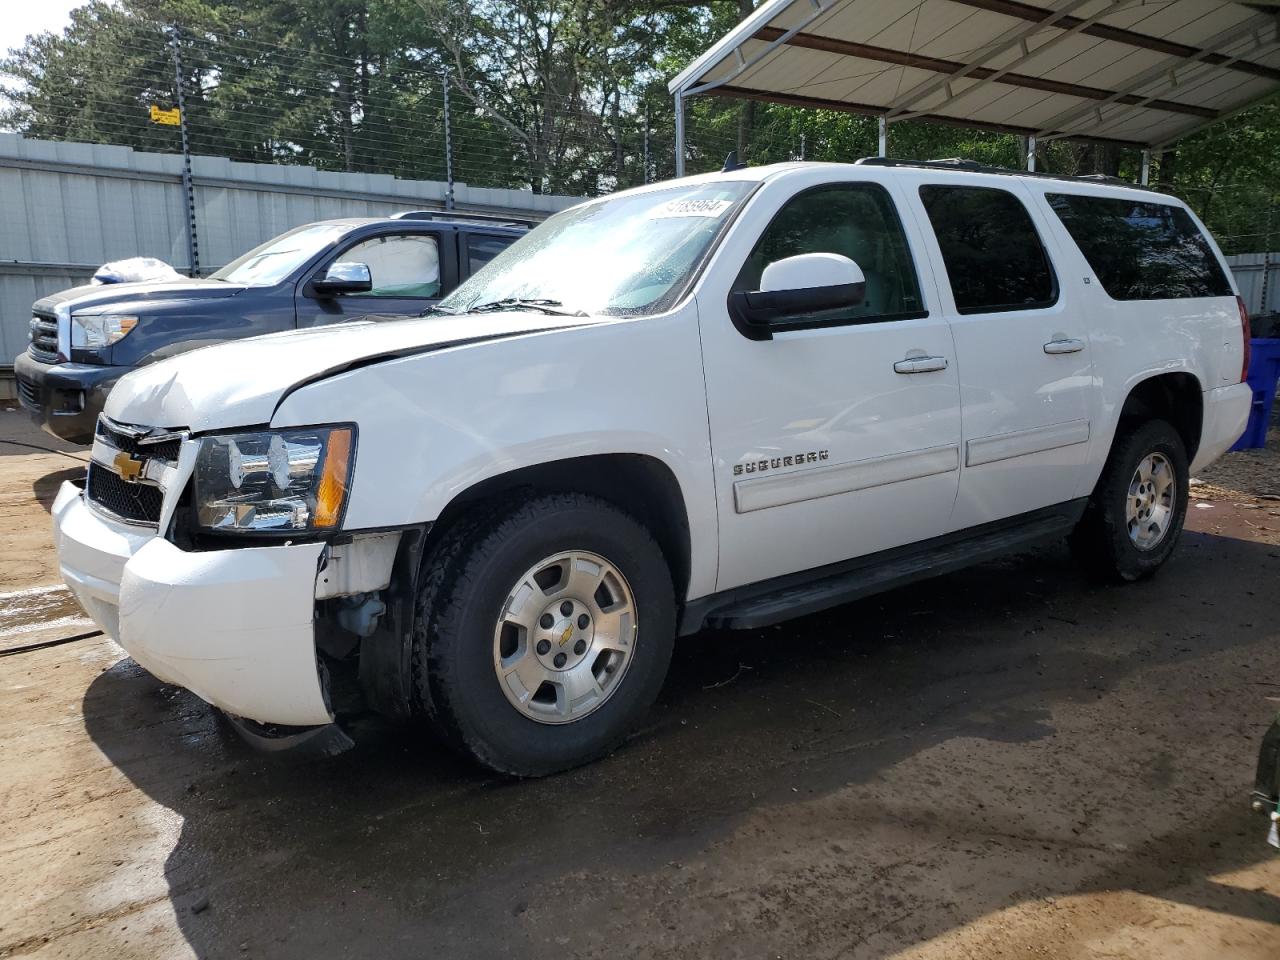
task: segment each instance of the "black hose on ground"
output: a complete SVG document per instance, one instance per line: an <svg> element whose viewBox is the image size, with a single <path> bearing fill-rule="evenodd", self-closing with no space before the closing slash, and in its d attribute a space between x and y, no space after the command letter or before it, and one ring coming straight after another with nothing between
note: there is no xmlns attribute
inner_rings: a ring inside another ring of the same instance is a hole
<svg viewBox="0 0 1280 960"><path fill-rule="evenodd" d="M103 632L99 630L62 638L5 648L0 648L0 658L21 654L102 636Z"/></svg>
<svg viewBox="0 0 1280 960"><path fill-rule="evenodd" d="M4 438L0 438L0 443L12 445L54 454L64 456L82 463L89 463L88 458L82 457L66 451L57 450L57 449L36 444Z"/></svg>

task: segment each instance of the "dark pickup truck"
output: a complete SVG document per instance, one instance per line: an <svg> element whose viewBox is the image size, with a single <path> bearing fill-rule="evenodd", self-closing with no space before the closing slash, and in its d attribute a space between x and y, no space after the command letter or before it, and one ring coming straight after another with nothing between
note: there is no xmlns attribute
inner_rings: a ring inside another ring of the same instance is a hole
<svg viewBox="0 0 1280 960"><path fill-rule="evenodd" d="M178 282L115 284L77 287L39 300L32 307L30 345L14 362L20 402L46 431L74 443L91 443L97 417L114 382L137 366L205 345L285 330L333 323L367 315L417 315L428 309L527 230L527 223L442 216L434 212L406 212L386 218L356 218L316 222L293 229L252 250L209 277Z"/></svg>

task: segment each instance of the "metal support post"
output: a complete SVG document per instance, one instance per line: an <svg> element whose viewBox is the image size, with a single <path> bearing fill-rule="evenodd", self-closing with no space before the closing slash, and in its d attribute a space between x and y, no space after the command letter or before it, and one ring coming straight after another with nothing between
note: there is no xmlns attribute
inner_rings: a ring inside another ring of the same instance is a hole
<svg viewBox="0 0 1280 960"><path fill-rule="evenodd" d="M674 113L675 129L675 177L684 177L685 167L685 108L683 92L678 91L675 95Z"/></svg>
<svg viewBox="0 0 1280 960"><path fill-rule="evenodd" d="M1035 172L1036 168L1036 160L1037 138L1033 135L1027 137L1026 168L1028 172Z"/></svg>
<svg viewBox="0 0 1280 960"><path fill-rule="evenodd" d="M452 142L448 71L441 71L443 110L444 146L446 172L446 183L445 206L446 210L453 210L455 205L453 163L453 149Z"/></svg>
<svg viewBox="0 0 1280 960"><path fill-rule="evenodd" d="M644 112L643 149L643 161L642 184L648 184L650 179L650 116L648 107L646 101Z"/></svg>
<svg viewBox="0 0 1280 960"><path fill-rule="evenodd" d="M888 130L888 121L886 116L881 115L878 119L878 151L877 156L883 158L887 158Z"/></svg>
<svg viewBox="0 0 1280 960"><path fill-rule="evenodd" d="M190 277L198 277L200 272L196 215L188 126L180 45L179 27L174 23L170 29L170 45L174 67L176 102L179 113L179 124L183 163L182 168L182 187L186 205L189 272Z"/></svg>

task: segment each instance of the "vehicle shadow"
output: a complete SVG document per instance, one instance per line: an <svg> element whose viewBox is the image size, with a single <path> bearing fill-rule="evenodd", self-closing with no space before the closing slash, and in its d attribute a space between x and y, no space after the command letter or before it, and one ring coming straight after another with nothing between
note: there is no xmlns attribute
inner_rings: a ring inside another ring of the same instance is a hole
<svg viewBox="0 0 1280 960"><path fill-rule="evenodd" d="M1031 746L1059 736L1054 717L1065 711L1097 709L1136 673L1198 676L1197 665L1229 652L1240 662L1256 653L1258 632L1275 615L1274 600L1247 590L1246 573L1280 566L1276 547L1189 533L1175 560L1155 580L1121 589L1088 585L1057 547L982 566L778 627L747 633L705 633L680 644L669 680L646 728L607 760L547 780L516 782L486 776L435 746L424 731L360 715L346 721L359 747L330 759L257 754L236 740L206 706L124 662L93 681L82 703L86 727L97 747L145 794L184 819L164 872L176 921L197 957L598 956L691 956L721 928L738 935L739 953L755 955L778 945L742 900L767 901L780 851L770 846L770 830L835 794L872 806L876 788L903 762L956 739ZM1124 850L1089 851L1076 873L1032 866L1036 878L1015 888L1012 901L1091 890L1136 889L1251 918L1280 923L1280 902L1265 893L1216 893L1209 877L1271 856L1245 806L1248 782L1242 779L1207 819L1157 836L1120 826ZM807 860L836 861L849 890L888 889L873 899L833 902L844 948L813 954L876 956L925 940L1010 905L1010 890L993 879L1009 875L1012 853L967 860L965 880L979 891L961 899L880 869L847 822L839 820L799 851ZM943 839L982 821L982 807L1012 796L1069 810L1088 802L1091 784L1065 784L1040 753L1026 749L1028 766L979 777L962 768L916 786L916 813L897 825L883 808L886 832L910 827ZM1056 748L1096 756L1098 768L1127 768L1113 796L1132 820L1167 803L1186 745L1162 742L1158 758L1127 719L1108 743L1058 743ZM708 893L687 879L689 865L713 857L724 859L723 893ZM734 860L733 839L747 827L761 832L758 854ZM903 897L920 899L911 925L895 926ZM1250 769L1258 739L1241 737L1239 769ZM832 887L812 880L805 897L832 897ZM951 824L931 823L925 810L946 807ZM1202 708L1234 714L1242 705L1217 700ZM1204 830L1236 838L1208 849Z"/></svg>
<svg viewBox="0 0 1280 960"><path fill-rule="evenodd" d="M39 477L32 483L33 496L46 512L50 511L59 490L65 481L82 481L85 476L85 467L72 467L67 469L46 474Z"/></svg>

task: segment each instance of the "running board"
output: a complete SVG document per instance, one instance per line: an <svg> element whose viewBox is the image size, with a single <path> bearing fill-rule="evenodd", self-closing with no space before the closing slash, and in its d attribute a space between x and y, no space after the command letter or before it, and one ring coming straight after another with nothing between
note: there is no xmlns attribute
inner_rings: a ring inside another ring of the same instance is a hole
<svg viewBox="0 0 1280 960"><path fill-rule="evenodd" d="M727 629L756 629L817 612L933 576L949 573L1068 535L1083 514L1088 499L1082 499L957 533L886 551L843 563L738 588L687 604L680 623L682 636L704 628Z"/></svg>

